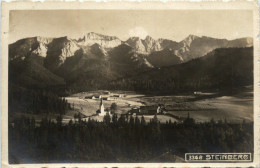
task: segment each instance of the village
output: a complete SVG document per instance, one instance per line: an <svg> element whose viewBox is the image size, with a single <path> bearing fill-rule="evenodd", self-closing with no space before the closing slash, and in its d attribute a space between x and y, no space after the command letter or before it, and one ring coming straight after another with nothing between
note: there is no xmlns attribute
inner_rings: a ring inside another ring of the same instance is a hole
<svg viewBox="0 0 260 168"><path fill-rule="evenodd" d="M171 122L180 122L181 118L168 113L163 104L156 104L156 103L149 105L141 100L145 99L145 95L128 92L121 93L121 92L100 91L96 92L84 92L74 95L74 97L66 97L67 101L73 104L75 109L82 114L82 118L90 118L99 121L103 121L103 117L108 114L112 116L114 114L121 115L125 115L126 117L131 116L140 118L143 116L147 122L154 117L155 113L157 115L159 121L163 123L167 121L171 120Z"/></svg>
<svg viewBox="0 0 260 168"><path fill-rule="evenodd" d="M114 103L112 103L111 107L105 109L103 102L103 100L109 101L111 100L115 100L126 97L126 95L118 94L111 96L109 91L106 91L102 93L108 96L97 95L99 96L95 95L88 97L86 95L85 99L101 100L100 101L99 109L97 111L97 115L102 116L106 115L107 113L111 115L112 109L114 113L116 109L115 109L117 105ZM134 115L132 116L141 115L149 115L162 114L166 114L166 113L165 109L163 109L161 104L157 105L159 106L147 106L133 107L124 115ZM130 104L127 106L131 107L132 105Z"/></svg>

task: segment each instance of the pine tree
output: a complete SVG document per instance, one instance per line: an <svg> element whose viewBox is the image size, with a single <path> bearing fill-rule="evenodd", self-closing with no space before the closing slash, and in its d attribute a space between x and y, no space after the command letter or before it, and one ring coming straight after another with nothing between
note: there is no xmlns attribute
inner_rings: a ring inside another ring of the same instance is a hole
<svg viewBox="0 0 260 168"><path fill-rule="evenodd" d="M112 121L115 126L117 123L117 114L114 113L112 117Z"/></svg>
<svg viewBox="0 0 260 168"><path fill-rule="evenodd" d="M112 103L110 107L111 113L114 114L117 110L117 104L116 103Z"/></svg>
<svg viewBox="0 0 260 168"><path fill-rule="evenodd" d="M111 120L111 118L108 112L107 112L103 119L103 122L107 125L109 125Z"/></svg>
<svg viewBox="0 0 260 168"><path fill-rule="evenodd" d="M144 126L146 125L146 122L143 115L142 116L141 121L141 125Z"/></svg>

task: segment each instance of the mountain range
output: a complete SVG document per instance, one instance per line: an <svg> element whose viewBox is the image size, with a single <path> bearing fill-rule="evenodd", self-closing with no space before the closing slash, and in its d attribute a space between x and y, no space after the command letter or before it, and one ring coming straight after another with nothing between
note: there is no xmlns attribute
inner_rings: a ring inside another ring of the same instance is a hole
<svg viewBox="0 0 260 168"><path fill-rule="evenodd" d="M131 37L125 41L120 40L119 37L102 35L97 33L91 32L78 39L73 39L66 37L54 38L34 37L22 39L9 45L9 81L17 83L26 86L36 85L37 86L62 85L70 85L77 86L83 84L97 86L100 81L110 81L128 77L142 73L146 73L152 70L160 68L169 67L180 64L184 64L194 59L198 59L210 53L219 48L244 48L253 46L253 39L248 37L233 40L210 38L212 37L190 35L182 41L178 42L167 39L160 39L156 40L149 36L144 39L137 37Z"/></svg>

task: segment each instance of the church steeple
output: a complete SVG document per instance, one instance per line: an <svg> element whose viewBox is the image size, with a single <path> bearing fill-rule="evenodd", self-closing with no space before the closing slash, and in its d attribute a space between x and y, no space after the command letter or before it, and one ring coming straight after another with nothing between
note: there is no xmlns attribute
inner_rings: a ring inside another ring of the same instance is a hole
<svg viewBox="0 0 260 168"><path fill-rule="evenodd" d="M100 106L104 105L103 104L103 101L102 100L104 99L101 98Z"/></svg>
<svg viewBox="0 0 260 168"><path fill-rule="evenodd" d="M100 107L99 111L100 109L100 114L99 115L103 116L107 113L105 113L105 108L104 107L102 97L100 103Z"/></svg>

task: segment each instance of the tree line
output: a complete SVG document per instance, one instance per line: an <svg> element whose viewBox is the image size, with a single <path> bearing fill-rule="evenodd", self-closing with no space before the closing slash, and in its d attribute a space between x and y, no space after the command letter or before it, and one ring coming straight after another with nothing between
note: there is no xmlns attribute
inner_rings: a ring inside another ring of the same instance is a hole
<svg viewBox="0 0 260 168"><path fill-rule="evenodd" d="M9 97L8 105L9 103L9 111L10 113L15 112L23 112L31 114L58 114L63 115L67 112L65 111L72 109L72 107L70 103L69 104L65 98L63 98L59 97L56 93L48 90L36 89L28 89L19 87L15 87L11 85L9 89L9 93L8 99Z"/></svg>
<svg viewBox="0 0 260 168"><path fill-rule="evenodd" d="M125 115L117 116L115 113L113 116L107 115L104 116L103 122L98 122L89 118L87 119L79 118L75 121L70 120L68 124L63 124L61 116L57 117L56 121L44 118L38 123L32 118L21 117L16 119L13 123L9 123L9 163L43 163L66 162L66 163L75 162L158 162L162 161L175 162L177 156L183 158L185 153L190 152L220 153L235 152L253 152L253 123L248 123L232 124L225 121L216 122L213 120L203 123L195 123L193 119L188 117L181 123L173 122L170 120L165 123L160 123L156 115L147 123L143 117L140 118L132 116L127 120ZM169 157L163 157L166 153Z"/></svg>

